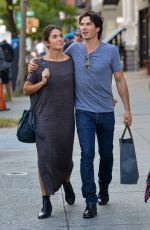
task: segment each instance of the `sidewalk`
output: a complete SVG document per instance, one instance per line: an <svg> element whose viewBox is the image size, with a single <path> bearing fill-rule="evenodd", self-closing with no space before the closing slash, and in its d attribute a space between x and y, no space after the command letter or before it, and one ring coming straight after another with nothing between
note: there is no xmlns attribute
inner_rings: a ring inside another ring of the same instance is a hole
<svg viewBox="0 0 150 230"><path fill-rule="evenodd" d="M10 109L11 110L1 111L0 112L0 118L5 118L16 119L20 118L21 115L24 109L29 109L29 104L30 100L29 102L29 97L21 96L23 97L13 97L12 101L10 102L6 102L6 107Z"/></svg>
<svg viewBox="0 0 150 230"><path fill-rule="evenodd" d="M67 205L64 200L64 193L62 188L51 198L53 209L51 218L43 220L38 220L37 215L41 208L41 196L37 173L37 164L36 149L34 144L24 144L17 141L16 134L16 128L0 129L0 180L1 184L0 195L0 230L78 230L150 230L150 200L146 205L144 202L144 194L146 177L150 167L150 92L148 87L150 78L149 79L144 70L139 72L131 72L125 73L129 88L131 105L133 117L133 124L131 128L133 133L140 175L139 181L137 185L121 185L119 175L119 138L123 131L124 127L122 123L122 117L123 109L121 101L117 93L114 82L113 85L114 96L118 101L115 109L116 119L116 125L114 141L114 160L113 179L110 188L110 200L109 205L102 207L98 206L98 214L95 218L87 220L82 218L82 214L85 208L85 203L81 193L81 183L79 167L80 163L80 150L77 135L75 136L74 153L74 169L71 179L76 195L76 200L75 205L71 206ZM29 108L29 100L27 97L13 98L13 103L7 103L7 107L12 109L10 111L0 112L0 118L19 118L24 108ZM96 181L97 181L98 163L99 158L96 145L95 174Z"/></svg>

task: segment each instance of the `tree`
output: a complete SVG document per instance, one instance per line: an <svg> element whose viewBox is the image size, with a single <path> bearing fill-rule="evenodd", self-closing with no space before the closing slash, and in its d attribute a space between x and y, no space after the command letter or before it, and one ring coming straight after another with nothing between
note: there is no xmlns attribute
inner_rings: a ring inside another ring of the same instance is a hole
<svg viewBox="0 0 150 230"><path fill-rule="evenodd" d="M61 25L64 29L65 27L67 31L65 32L68 32L76 28L76 16L75 18L76 12L76 8L71 6L65 5L64 4L62 9L65 14L65 18L61 21Z"/></svg>
<svg viewBox="0 0 150 230"><path fill-rule="evenodd" d="M44 0L40 2L38 1L33 0L29 0L29 5L35 13L35 15L40 21L40 26L38 29L37 33L32 35L32 36L36 37L41 37L41 33L44 27L48 24L57 24L63 27L64 29L65 33L66 32L76 27L76 17L75 19L76 12L76 8L71 6L66 5L62 0ZM64 12L65 16L66 16L65 19L61 20L60 19L60 12ZM69 30L67 31L65 31L65 30Z"/></svg>
<svg viewBox="0 0 150 230"><path fill-rule="evenodd" d="M28 9L33 10L35 14L36 15L34 16L38 18L40 22L40 26L37 33L30 35L35 38L40 36L41 34L42 29L48 24L57 24L63 27L68 30L64 32L67 32L72 29L76 27L76 18L75 20L76 11L75 7L66 5L63 0L41 0L43 1L37 0L38 1L32 0L28 0ZM0 9L1 9L0 13L0 17L4 20L4 24L7 26L7 30L8 30L12 33L12 37L17 37L17 35L21 32L17 29L16 24L16 12L19 11L20 13L20 0L0 0ZM62 20L59 19L59 13L63 11L66 17Z"/></svg>
<svg viewBox="0 0 150 230"><path fill-rule="evenodd" d="M29 0L22 0L21 3L21 26L20 37L19 54L19 70L17 78L16 88L16 92L21 93L22 93L24 83L25 73L25 46L26 30L26 17L27 5L27 1Z"/></svg>
<svg viewBox="0 0 150 230"><path fill-rule="evenodd" d="M16 3L13 3L13 0L1 0L0 3L0 9L1 9L0 13L0 17L4 20L4 24L6 25L8 30L12 33L12 37L17 37L18 32L17 31L15 19L14 14L16 8L18 8L18 5L19 1L16 1Z"/></svg>
<svg viewBox="0 0 150 230"><path fill-rule="evenodd" d="M25 24L26 19L27 1L27 0L0 0L0 6L1 10L0 12L0 16L4 21L4 22L7 26L7 30L11 31L12 35L12 37L20 36L20 40L19 61L19 71L17 79L16 87L16 91L20 93L22 93L22 89L25 77L25 51L26 23ZM37 33L30 35L31 36L35 38L40 38L41 40L41 34L44 27L48 24L57 24L64 27L66 33L67 31L66 30L70 30L75 27L76 22L75 15L76 11L74 7L68 6L64 4L63 0L41 0L43 1L37 0L38 1L32 0L28 0L28 5L28 9L33 10L35 14L35 17L39 19L40 23L40 26ZM20 13L20 3L25 4L23 10L21 7L21 11L22 23L20 31L17 30L16 23L16 12L19 11ZM64 12L65 16L66 15L65 19L61 20L60 21L59 14L60 12Z"/></svg>

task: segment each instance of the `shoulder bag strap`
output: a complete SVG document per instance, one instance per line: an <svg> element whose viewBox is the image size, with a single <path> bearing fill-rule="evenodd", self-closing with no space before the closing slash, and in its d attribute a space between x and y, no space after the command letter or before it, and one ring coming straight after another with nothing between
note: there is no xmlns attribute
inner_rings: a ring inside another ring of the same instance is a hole
<svg viewBox="0 0 150 230"><path fill-rule="evenodd" d="M44 89L41 89L41 91L39 95L32 106L30 106L31 111L32 110L36 107L35 106L37 103L42 94L43 94L44 90ZM48 68L47 67L44 62L43 58L40 58L39 61L39 63L42 63L42 65L44 68ZM45 88L45 86L43 87Z"/></svg>

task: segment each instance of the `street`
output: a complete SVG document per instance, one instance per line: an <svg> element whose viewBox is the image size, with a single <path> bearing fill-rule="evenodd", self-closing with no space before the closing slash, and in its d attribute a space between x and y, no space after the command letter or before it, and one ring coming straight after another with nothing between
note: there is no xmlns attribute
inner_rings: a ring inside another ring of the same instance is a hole
<svg viewBox="0 0 150 230"><path fill-rule="evenodd" d="M65 202L63 189L60 189L51 199L53 209L51 218L43 220L38 220L37 215L41 208L42 203L40 187L38 181L38 177L36 149L34 144L24 144L17 141L16 134L16 128L5 128L0 130L0 183L1 187L0 192L0 230L77 230L150 230L150 199L146 205L144 202L144 194L146 178L150 167L150 96L149 83L150 79L143 69L138 72L128 72L125 74L129 89L132 115L133 115L133 124L131 128L135 144L140 177L137 185L120 185L119 162L120 158L119 153L119 138L121 137L124 127L122 120L123 108L122 104L117 92L114 81L113 86L114 97L118 102L115 108L116 122L114 141L114 161L113 178L110 187L110 201L108 205L104 206L98 206L98 215L92 219L83 219L82 214L85 208L85 203L81 193L80 162L80 149L77 136L75 136L74 151L74 167L71 179L76 195L76 200L74 205L70 206ZM16 118L20 117L23 110L29 107L29 99L24 97L15 97L12 102L7 103L7 107L12 110L0 112L0 118ZM95 170L95 177L97 182L97 177L99 156L96 145ZM97 190L98 193L98 185Z"/></svg>

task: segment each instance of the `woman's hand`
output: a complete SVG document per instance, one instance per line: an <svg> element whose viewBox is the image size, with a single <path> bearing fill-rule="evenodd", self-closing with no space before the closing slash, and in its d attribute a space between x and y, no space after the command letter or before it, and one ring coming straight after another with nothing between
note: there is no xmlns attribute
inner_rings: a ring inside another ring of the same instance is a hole
<svg viewBox="0 0 150 230"><path fill-rule="evenodd" d="M48 68L45 68L42 72L42 82L44 86L46 84L48 79L49 79L50 75L50 72Z"/></svg>

